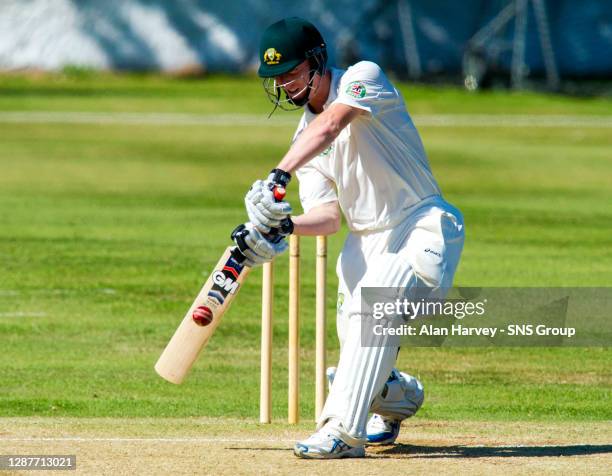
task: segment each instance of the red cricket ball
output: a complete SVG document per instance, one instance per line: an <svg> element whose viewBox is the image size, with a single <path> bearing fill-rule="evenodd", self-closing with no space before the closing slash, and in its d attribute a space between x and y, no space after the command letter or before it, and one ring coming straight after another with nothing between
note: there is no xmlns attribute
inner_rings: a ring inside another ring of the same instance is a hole
<svg viewBox="0 0 612 476"><path fill-rule="evenodd" d="M213 314L210 308L206 306L200 306L196 308L192 315L193 320L197 325L202 326L207 326L212 322L213 318Z"/></svg>

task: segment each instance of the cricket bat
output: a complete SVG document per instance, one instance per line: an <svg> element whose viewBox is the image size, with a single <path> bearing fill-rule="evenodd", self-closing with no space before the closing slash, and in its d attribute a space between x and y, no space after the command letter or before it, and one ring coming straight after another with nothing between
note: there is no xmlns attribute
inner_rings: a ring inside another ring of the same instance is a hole
<svg viewBox="0 0 612 476"><path fill-rule="evenodd" d="M178 384L182 382L200 353L211 337L236 296L244 279L248 275L250 268L242 264L241 253L235 245L227 248L181 322L179 326L155 365L156 372L163 378L171 383Z"/></svg>
<svg viewBox="0 0 612 476"><path fill-rule="evenodd" d="M239 246L231 246L227 248L208 279L204 285L155 365L156 372L163 378L171 383L178 384L182 382L200 353L216 330L223 316L236 296L242 283L250 271L250 267L244 265L245 255L240 251L248 248L244 240L245 234L245 225L240 225L232 232L231 237ZM271 189L277 202L284 199L286 192L285 188L275 184ZM265 237L271 241L276 241L282 238L278 233L279 229L274 229Z"/></svg>

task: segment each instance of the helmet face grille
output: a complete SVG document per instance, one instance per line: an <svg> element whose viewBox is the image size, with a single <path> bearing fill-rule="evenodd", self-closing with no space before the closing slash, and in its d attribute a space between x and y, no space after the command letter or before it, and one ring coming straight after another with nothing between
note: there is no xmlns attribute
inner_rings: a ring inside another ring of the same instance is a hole
<svg viewBox="0 0 612 476"><path fill-rule="evenodd" d="M277 108L287 111L293 111L299 109L307 103L310 95L317 90L312 88L314 82L315 74L323 77L327 71L325 50L320 47L318 51L312 50L312 55L307 56L310 66L308 73L309 80L306 85L297 95L301 94L304 91L309 90L303 99L298 102L291 99L287 94L284 88L290 83L278 84L275 77L268 77L263 79L263 85L267 98L274 104L274 108L270 115L270 117Z"/></svg>

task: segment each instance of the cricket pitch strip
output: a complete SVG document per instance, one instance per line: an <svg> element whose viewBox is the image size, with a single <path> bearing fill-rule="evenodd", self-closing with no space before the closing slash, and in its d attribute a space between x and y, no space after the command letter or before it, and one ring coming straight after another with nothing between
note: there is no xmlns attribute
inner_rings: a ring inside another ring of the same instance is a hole
<svg viewBox="0 0 612 476"><path fill-rule="evenodd" d="M396 445L368 449L365 459L325 461L299 460L292 455L293 442L308 437L314 427L311 421L293 427L280 422L260 426L255 420L196 418L169 419L73 418L51 418L23 417L19 418L0 418L0 455L76 455L76 474L267 474L313 475L319 474L478 474L607 474L612 464L612 425L608 422L547 423L537 422L450 422L413 419L405 422ZM20 473L13 470L0 472L9 475Z"/></svg>

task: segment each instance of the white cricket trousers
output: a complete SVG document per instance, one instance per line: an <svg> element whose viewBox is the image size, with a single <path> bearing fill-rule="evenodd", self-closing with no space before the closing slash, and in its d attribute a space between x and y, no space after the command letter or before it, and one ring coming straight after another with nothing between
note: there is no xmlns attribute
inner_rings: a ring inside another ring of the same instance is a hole
<svg viewBox="0 0 612 476"><path fill-rule="evenodd" d="M366 426L370 407L374 399L382 390L394 366L399 348L391 346L361 347L361 287L430 287L433 293L450 288L460 257L464 240L464 228L462 215L458 210L438 196L427 199L417 206L408 218L393 228L375 232L353 232L349 234L337 262L337 274L339 278L337 328L341 351L333 384L318 423L319 428L330 418L336 418L342 425L339 431L346 443L353 446L364 444L366 440Z"/></svg>

